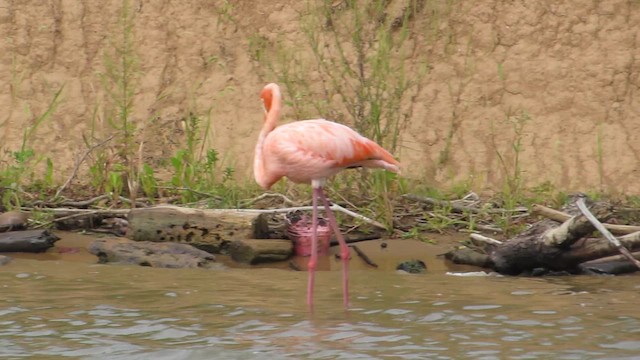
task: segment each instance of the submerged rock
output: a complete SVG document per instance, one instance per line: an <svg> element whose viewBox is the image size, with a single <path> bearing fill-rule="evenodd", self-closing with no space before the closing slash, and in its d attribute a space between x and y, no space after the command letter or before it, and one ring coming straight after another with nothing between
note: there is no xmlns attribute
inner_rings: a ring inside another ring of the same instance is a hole
<svg viewBox="0 0 640 360"><path fill-rule="evenodd" d="M415 260L411 260L405 261L399 264L396 268L396 270L399 270L414 274L418 273L422 273L426 272L426 265L423 261L414 259Z"/></svg>
<svg viewBox="0 0 640 360"><path fill-rule="evenodd" d="M43 252L54 246L54 243L60 239L58 237L47 230L27 230L25 231L13 231L0 234L0 252L32 252L34 253Z"/></svg>
<svg viewBox="0 0 640 360"><path fill-rule="evenodd" d="M8 264L11 260L11 258L7 256L3 255L0 255L0 266Z"/></svg>
<svg viewBox="0 0 640 360"><path fill-rule="evenodd" d="M10 211L0 214L0 232L10 231L15 230L22 230L26 228L26 225L29 218L29 214L24 212L16 211Z"/></svg>
<svg viewBox="0 0 640 360"><path fill-rule="evenodd" d="M105 238L96 240L89 246L89 251L99 257L99 263L114 263L166 268L210 268L214 266L215 262L215 257L211 254L187 244L174 243L170 242L162 243L143 241L138 242L123 238Z"/></svg>

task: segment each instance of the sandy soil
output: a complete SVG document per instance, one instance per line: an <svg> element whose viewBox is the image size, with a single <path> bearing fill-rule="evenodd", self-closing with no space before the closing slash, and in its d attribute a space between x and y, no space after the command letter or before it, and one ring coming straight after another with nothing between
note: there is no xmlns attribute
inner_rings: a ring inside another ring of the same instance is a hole
<svg viewBox="0 0 640 360"><path fill-rule="evenodd" d="M627 0L579 1L515 1L448 1L440 8L426 7L413 20L409 41L414 53L407 63L428 62L431 69L408 104L411 120L401 135L400 156L407 176L443 186L468 181L477 189L499 189L507 173L513 174L515 154L512 147L516 135L509 121L525 111L531 118L524 124L519 164L529 186L547 181L564 190L591 189L632 193L640 191L640 183L634 180L639 170L640 146L633 136L640 131L640 49L639 44L640 2ZM256 59L256 40L266 41L265 52L279 43L304 55L306 50L299 18L307 3L293 0L244 2L193 0L131 1L135 17L134 34L139 67L135 87L133 116L144 136L144 160L153 165L164 164L184 140L182 120L190 112L205 114L211 108L210 146L221 152L224 166L234 166L241 181L249 179L251 150L260 127L261 110L257 95L264 83L278 80L268 69L268 64ZM64 86L61 105L35 136L32 146L41 154L54 160L57 179L67 178L78 154L87 149L83 137L103 139L112 130L107 121L110 105L101 76L105 71L105 56L112 53L118 34L118 14L122 1L85 2L43 0L0 4L0 33L5 34L0 44L0 136L3 151L18 150L24 130L45 110L55 91ZM406 1L392 0L389 9L401 7ZM307 79L313 82L317 74L310 72ZM78 181L87 183L87 176L81 175ZM284 115L291 120L291 108Z"/></svg>

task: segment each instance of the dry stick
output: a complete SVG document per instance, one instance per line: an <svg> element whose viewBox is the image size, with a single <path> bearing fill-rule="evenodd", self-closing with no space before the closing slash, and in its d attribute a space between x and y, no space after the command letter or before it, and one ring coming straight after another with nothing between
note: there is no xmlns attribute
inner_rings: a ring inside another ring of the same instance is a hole
<svg viewBox="0 0 640 360"><path fill-rule="evenodd" d="M252 205L256 202L266 198L270 198L277 197L282 199L284 204L288 205L289 206L297 206L298 204L284 195L278 193L274 193L266 192L252 199L250 199L244 202L243 205L244 206Z"/></svg>
<svg viewBox="0 0 640 360"><path fill-rule="evenodd" d="M72 213L72 214L57 218L51 221L42 223L37 225L33 227L35 229L47 226L53 223L69 219L79 217L90 215L106 215L111 216L126 215L129 213L129 209L103 210L75 209L61 208L39 208L38 211L46 212L59 213ZM35 211L35 208L24 208L24 206L21 210Z"/></svg>
<svg viewBox="0 0 640 360"><path fill-rule="evenodd" d="M362 258L365 263L373 267L377 268L379 266L369 258L359 247L355 245L351 245L350 247L354 249L358 256Z"/></svg>
<svg viewBox="0 0 640 360"><path fill-rule="evenodd" d="M455 212L463 213L466 212L478 214L487 213L503 214L509 212L527 212L527 207L521 207L510 210L504 209L480 209L464 205L460 205L450 201L439 200L427 197L420 196L412 194L406 194L401 197L403 197L417 202L424 203L431 205L435 205L443 207L449 207Z"/></svg>
<svg viewBox="0 0 640 360"><path fill-rule="evenodd" d="M382 229L387 229L384 225L374 220L368 218L362 215L349 210L335 203L330 206L331 211L339 211L362 221ZM251 212L273 214L280 213L284 213L292 211L296 211L300 210L305 211L311 210L314 208L311 206L301 206L299 207L295 207L275 209L237 209L237 211L244 212Z"/></svg>
<svg viewBox="0 0 640 360"><path fill-rule="evenodd" d="M159 186L156 188L161 189L171 190L180 191L188 191L194 193L198 195L204 196L218 200L222 200L223 199L219 196L212 194L195 190L187 187L183 187L163 186Z"/></svg>
<svg viewBox="0 0 640 360"><path fill-rule="evenodd" d="M499 245L503 244L503 242L495 239L478 234L474 233L472 233L471 235L470 233L470 238L475 241L484 243L492 245Z"/></svg>
<svg viewBox="0 0 640 360"><path fill-rule="evenodd" d="M576 204L582 213L592 224L597 230L603 234L605 238L613 244L620 252L623 255L640 269L640 261L634 258L630 252L622 245L618 239L609 232L601 222L596 219L586 206L583 197L579 197Z"/></svg>
<svg viewBox="0 0 640 360"><path fill-rule="evenodd" d="M90 153L94 150L102 146L114 138L115 134L113 134L106 139L91 147L90 147L76 163L73 170L71 175L65 182L56 192L53 198L57 198L61 193L70 183L75 176L76 176L80 166L85 160Z"/></svg>
<svg viewBox="0 0 640 360"><path fill-rule="evenodd" d="M571 218L571 216L561 211L556 210L539 204L535 204L532 208L532 214L537 214L552 220L559 222L563 222ZM603 226L613 233L621 235L624 234L628 234L640 231L640 226L623 225L604 223Z"/></svg>

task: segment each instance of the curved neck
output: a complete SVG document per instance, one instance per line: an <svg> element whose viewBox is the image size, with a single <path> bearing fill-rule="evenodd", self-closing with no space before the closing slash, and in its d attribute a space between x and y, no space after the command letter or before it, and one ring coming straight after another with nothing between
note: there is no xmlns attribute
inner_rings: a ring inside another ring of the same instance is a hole
<svg viewBox="0 0 640 360"><path fill-rule="evenodd" d="M270 93L267 96L267 98L263 97L265 112L264 123L262 128L256 145L254 157L254 176L258 184L263 188L267 189L275 182L266 171L263 150L263 148L266 138L270 132L274 130L280 115L282 104L281 95L278 88L277 87L270 89Z"/></svg>

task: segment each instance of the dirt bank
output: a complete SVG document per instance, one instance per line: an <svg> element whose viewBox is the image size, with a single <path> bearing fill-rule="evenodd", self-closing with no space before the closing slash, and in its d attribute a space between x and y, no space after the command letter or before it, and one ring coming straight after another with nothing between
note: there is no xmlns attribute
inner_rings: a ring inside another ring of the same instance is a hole
<svg viewBox="0 0 640 360"><path fill-rule="evenodd" d="M408 166L405 175L445 185L468 181L477 189L499 189L507 174L515 174L517 165L530 186L547 181L562 189L597 189L631 193L640 191L637 180L640 146L633 136L640 132L640 79L639 44L640 2L627 0L506 2L497 0L450 1L437 7L426 5L413 17L407 46L413 49L406 64L428 64L429 69L403 110L412 115L400 136L399 157ZM278 58L257 55L278 45L304 55L308 50L300 20L310 7L302 1L266 1L244 2L188 0L155 2L131 1L130 8L135 17L133 33L137 63L133 115L139 130L145 129L144 160L153 165L163 165L185 138L181 120L190 112L205 114L211 109L210 145L222 155L222 166L233 166L242 180L250 174L251 149L261 122L261 108L256 95L265 82L282 80L268 70ZM53 159L57 179L68 177L77 154L87 148L82 136L104 138L112 129L107 120L113 107L104 86L105 62L121 35L118 19L122 1L95 2L41 1L0 4L0 30L6 37L0 44L0 107L3 111L0 133L4 151L19 149L24 129L45 111L55 92L64 86L61 104L37 133L32 144L37 152ZM405 5L406 1L390 1L389 12ZM518 164L513 146L518 140L521 144ZM305 77L312 82L320 76L312 71ZM288 98L300 95L285 93Z"/></svg>

